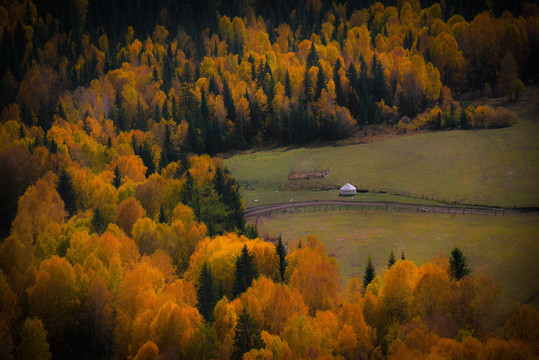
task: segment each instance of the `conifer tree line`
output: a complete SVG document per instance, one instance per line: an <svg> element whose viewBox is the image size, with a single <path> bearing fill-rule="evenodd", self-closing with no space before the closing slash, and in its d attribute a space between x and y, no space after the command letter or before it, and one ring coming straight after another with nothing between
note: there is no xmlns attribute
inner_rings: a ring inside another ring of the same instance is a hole
<svg viewBox="0 0 539 360"><path fill-rule="evenodd" d="M150 174L178 159L182 152L213 154L267 144L290 145L343 138L372 125L387 124L404 131L420 128L445 129L507 126L514 120L513 116L487 107L473 107L458 101L460 93L471 90L487 95L520 96L526 82L536 79L538 73L537 5L515 1L508 5L498 1L443 3L428 1L400 1L383 4L370 1L331 2L252 1L248 6L241 1L176 1L136 2L95 0L81 3L68 1L16 1L1 7L8 16L3 28L0 45L3 121L19 120L29 128L36 125L43 128L42 141L49 141L47 133L58 118L73 123L81 120L86 130L91 131L87 118L94 119L103 127L111 120L115 132L152 131L160 134L135 145ZM77 91L78 96L68 96L66 91Z"/></svg>

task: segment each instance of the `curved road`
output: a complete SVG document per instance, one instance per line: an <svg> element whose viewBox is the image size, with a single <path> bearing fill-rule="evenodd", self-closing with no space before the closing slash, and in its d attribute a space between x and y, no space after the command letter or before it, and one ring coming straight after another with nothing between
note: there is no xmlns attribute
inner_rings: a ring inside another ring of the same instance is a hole
<svg viewBox="0 0 539 360"><path fill-rule="evenodd" d="M441 213L484 215L522 215L520 214L539 215L539 209L515 209L491 207L452 206L414 204L391 202L358 202L337 200L323 201L314 200L316 201L302 201L286 203L281 203L245 208L245 218L268 215L274 212L291 212L295 209L309 207L313 206L314 212L318 206L320 211L327 211L330 205L332 211L335 206L341 207L367 207L378 208L382 210L404 210L420 212Z"/></svg>

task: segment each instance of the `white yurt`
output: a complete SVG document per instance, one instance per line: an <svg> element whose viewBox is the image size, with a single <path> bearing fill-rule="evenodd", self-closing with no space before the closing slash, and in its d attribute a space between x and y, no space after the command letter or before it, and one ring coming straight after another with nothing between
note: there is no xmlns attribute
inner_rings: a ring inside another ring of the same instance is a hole
<svg viewBox="0 0 539 360"><path fill-rule="evenodd" d="M349 183L346 183L345 185L340 188L340 195L343 196L351 196L356 194L356 192L357 192L355 187Z"/></svg>

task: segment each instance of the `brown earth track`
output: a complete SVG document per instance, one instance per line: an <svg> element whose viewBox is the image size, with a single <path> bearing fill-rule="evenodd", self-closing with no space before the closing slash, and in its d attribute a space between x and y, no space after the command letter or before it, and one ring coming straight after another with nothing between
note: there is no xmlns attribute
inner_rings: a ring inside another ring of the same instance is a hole
<svg viewBox="0 0 539 360"><path fill-rule="evenodd" d="M325 200L321 201L306 201L274 204L245 208L245 217L250 218L250 217L265 216L278 212L291 212L295 209L312 207L315 212L318 206L318 211L330 211L335 210L335 206L338 206L337 211L344 207L349 208L358 207L361 211L361 207L369 207L369 210L374 209L400 211L410 211L436 213L463 214L468 215L492 215L496 216L509 215L539 215L539 209L517 209L511 208L489 207L453 206L412 204L408 204L393 202L361 202L332 200L330 201Z"/></svg>

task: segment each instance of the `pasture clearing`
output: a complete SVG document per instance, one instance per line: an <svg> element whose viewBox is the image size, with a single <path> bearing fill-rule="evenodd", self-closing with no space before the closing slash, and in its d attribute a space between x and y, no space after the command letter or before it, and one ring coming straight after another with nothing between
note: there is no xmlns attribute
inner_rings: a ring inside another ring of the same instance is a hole
<svg viewBox="0 0 539 360"><path fill-rule="evenodd" d="M508 312L515 301L522 302L530 301L534 307L539 308L539 249L538 216L494 216L372 211L349 211L285 214L279 214L271 217L261 218L258 223L259 234L276 237L281 233L284 241L293 246L297 238L312 234L317 236L326 246L327 252L337 259L345 285L352 276L362 277L368 257L371 256L377 273L385 271L391 249L398 259L403 250L406 258L414 262L419 266L441 254L447 257L454 247L459 247L463 252L474 274L485 273L491 276L502 288L501 307L504 312Z"/></svg>
<svg viewBox="0 0 539 360"><path fill-rule="evenodd" d="M521 120L512 127L492 130L460 130L426 133L398 137L376 143L305 148L281 148L238 155L225 160L234 177L239 181L246 207L287 201L291 199L306 200L322 199L329 200L338 198L338 190L324 192L312 190L296 190L284 189L291 171L309 171L316 168L329 169L329 175L323 179L324 185L340 186L348 182L361 189L378 190L424 198L471 204L511 207L516 206L539 206L539 123L526 112L521 115Z"/></svg>

